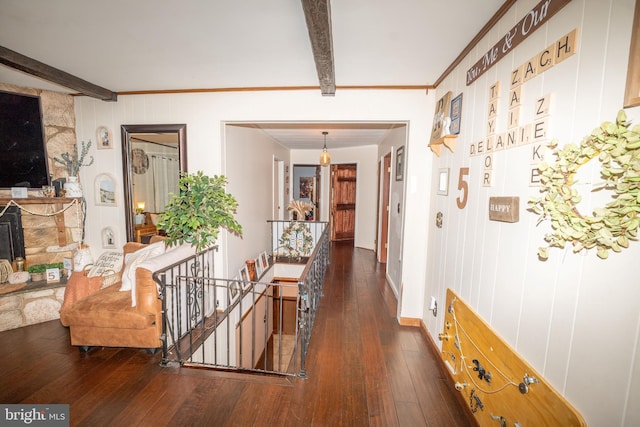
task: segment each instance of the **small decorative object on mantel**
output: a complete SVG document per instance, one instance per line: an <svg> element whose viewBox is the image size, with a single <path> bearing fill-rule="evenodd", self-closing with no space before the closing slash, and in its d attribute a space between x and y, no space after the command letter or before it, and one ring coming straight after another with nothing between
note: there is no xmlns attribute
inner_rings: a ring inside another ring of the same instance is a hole
<svg viewBox="0 0 640 427"><path fill-rule="evenodd" d="M74 144L72 153L66 152L61 154L60 157L54 157L54 161L66 167L68 175L67 181L64 185L65 192L66 197L82 197L83 193L78 180L78 176L80 168L85 166L89 166L93 164L94 160L93 156L90 156L90 160L85 164L85 160L92 142L85 143L84 140L81 144L81 150L79 154L77 144Z"/></svg>
<svg viewBox="0 0 640 427"><path fill-rule="evenodd" d="M551 219L551 231L543 237L549 246L539 248L538 257L542 260L547 260L549 247L564 248L567 243L572 244L574 253L597 247L597 256L602 259L608 258L610 250L617 252L629 247L630 241L637 240L640 217L636 216L640 208L640 124L631 128L624 110L619 110L615 123L605 121L589 135L583 139L579 146L571 143L553 152L557 159L554 164L540 163L538 167L540 172L541 192L544 196L531 198L528 203L529 210L540 216L538 222ZM582 198L573 186L575 175L580 167L594 159L598 159L601 165L601 182L593 186L592 191L606 189L613 193L612 200L603 206L594 208L591 215L582 214L577 208ZM557 141L549 143L549 148L556 148Z"/></svg>

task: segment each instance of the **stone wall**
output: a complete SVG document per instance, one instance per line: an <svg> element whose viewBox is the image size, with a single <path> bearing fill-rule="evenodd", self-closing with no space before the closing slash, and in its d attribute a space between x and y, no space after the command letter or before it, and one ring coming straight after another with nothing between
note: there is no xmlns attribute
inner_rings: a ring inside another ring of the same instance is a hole
<svg viewBox="0 0 640 427"><path fill-rule="evenodd" d="M67 245L59 246L58 229L54 214L60 207L53 203L43 205L23 204L21 210L26 259L26 265L60 262L65 258L72 258L75 249L82 238L83 225L82 220L83 216L80 204L67 204L61 207L68 209L64 212L65 230ZM53 161L53 157L59 157L61 153L71 151L76 142L74 98L66 94L43 90L0 84L0 90L10 92L40 96L48 160L49 171L54 179L67 176L67 171L65 167ZM33 291L19 291L15 293L0 296L0 330L6 330L59 318L59 311L64 295L64 285ZM10 190L0 190L0 198L11 199ZM39 190L29 190L29 197L40 197ZM20 205L20 198L15 201Z"/></svg>
<svg viewBox="0 0 640 427"><path fill-rule="evenodd" d="M42 115L48 159L48 165L50 173L54 179L68 176L67 171L65 167L53 161L53 157L59 157L62 152L70 152L76 142L75 123L74 97L63 93L15 86L0 83L0 90L7 92L17 93L35 96L39 96L41 100ZM0 197L10 197L10 191L8 190L0 190Z"/></svg>
<svg viewBox="0 0 640 427"><path fill-rule="evenodd" d="M65 286L46 289L18 292L5 295L0 295L0 331L8 330L52 320L59 319L59 312L64 298Z"/></svg>

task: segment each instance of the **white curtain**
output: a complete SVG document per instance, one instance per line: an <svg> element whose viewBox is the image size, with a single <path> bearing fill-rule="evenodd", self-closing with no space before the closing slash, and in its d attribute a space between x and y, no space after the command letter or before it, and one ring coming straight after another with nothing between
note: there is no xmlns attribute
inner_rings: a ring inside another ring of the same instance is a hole
<svg viewBox="0 0 640 427"><path fill-rule="evenodd" d="M153 203L147 209L147 211L154 212L163 212L165 207L168 203L172 195L171 193L177 194L179 190L178 184L179 182L179 163L177 157L170 156L159 154L152 154L150 161L150 172L153 182Z"/></svg>

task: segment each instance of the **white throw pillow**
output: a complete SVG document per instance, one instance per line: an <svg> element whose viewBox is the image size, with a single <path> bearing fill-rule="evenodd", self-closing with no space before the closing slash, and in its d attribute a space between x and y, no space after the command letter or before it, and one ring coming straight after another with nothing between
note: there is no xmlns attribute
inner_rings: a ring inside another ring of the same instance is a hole
<svg viewBox="0 0 640 427"><path fill-rule="evenodd" d="M102 253L99 257L93 264L87 275L88 277L92 277L101 276L107 274L117 273L121 271L123 263L124 254L121 252L113 251Z"/></svg>
<svg viewBox="0 0 640 427"><path fill-rule="evenodd" d="M185 259L188 258L196 253L195 247L186 243L179 246L168 248L165 253L157 256L148 258L138 265L139 268L144 268L152 272L155 272ZM132 292L132 306L136 306L135 283Z"/></svg>
<svg viewBox="0 0 640 427"><path fill-rule="evenodd" d="M127 254L124 258L125 264L124 270L122 276L122 281L120 291L131 291L135 284L135 275L137 267L148 258L163 254L165 251L165 245L163 240L149 245L132 253Z"/></svg>

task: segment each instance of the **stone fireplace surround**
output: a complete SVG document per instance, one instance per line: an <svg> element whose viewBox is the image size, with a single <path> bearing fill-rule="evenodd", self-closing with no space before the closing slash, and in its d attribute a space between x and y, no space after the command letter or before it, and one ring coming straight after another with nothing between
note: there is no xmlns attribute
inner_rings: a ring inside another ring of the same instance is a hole
<svg viewBox="0 0 640 427"><path fill-rule="evenodd" d="M36 214L31 214L21 211L24 238L26 265L44 263L61 262L63 258L72 258L74 249L82 237L82 232L81 209L69 208L63 215L63 227L60 223L60 216L42 216L37 214L48 214L55 211L56 207L62 200L50 199L54 203L33 204L27 203L23 205ZM67 171L63 166L54 162L52 157L59 157L61 153L71 151L76 142L74 100L71 95L49 91L0 84L0 90L31 95L40 96L48 160L49 171L53 179L67 176ZM0 295L0 331L11 329L52 320L59 318L59 310L63 301L65 285L62 283L47 285L32 290L28 287L9 294ZM0 206L6 206L7 201L11 199L11 191L0 189ZM38 190L29 190L29 199L40 197ZM70 199L65 199L61 206L68 206ZM17 203L22 204L26 199L16 199Z"/></svg>

